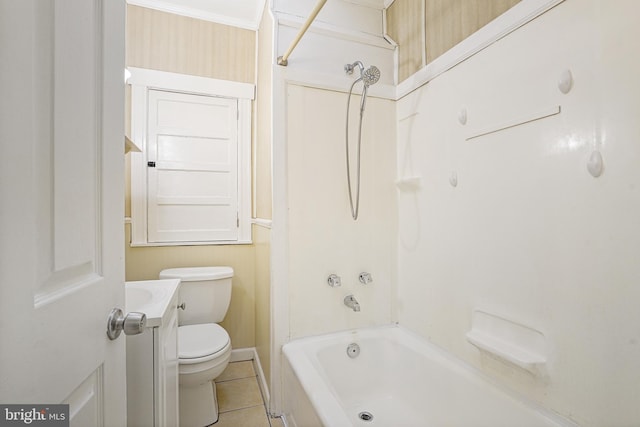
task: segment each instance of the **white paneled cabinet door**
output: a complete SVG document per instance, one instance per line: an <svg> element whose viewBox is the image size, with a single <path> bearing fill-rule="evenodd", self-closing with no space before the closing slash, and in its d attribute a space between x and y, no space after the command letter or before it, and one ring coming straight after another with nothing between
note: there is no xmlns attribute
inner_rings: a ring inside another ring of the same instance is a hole
<svg viewBox="0 0 640 427"><path fill-rule="evenodd" d="M70 426L126 426L125 339L109 340L106 334L107 317L114 306L124 308L123 212L124 194L123 115L124 101L124 0L0 0L0 247L0 404L70 404Z"/></svg>
<svg viewBox="0 0 640 427"><path fill-rule="evenodd" d="M234 241L238 239L238 103L237 99L150 90L148 96L148 141L147 145L148 209L148 241L153 243L172 242Z"/></svg>

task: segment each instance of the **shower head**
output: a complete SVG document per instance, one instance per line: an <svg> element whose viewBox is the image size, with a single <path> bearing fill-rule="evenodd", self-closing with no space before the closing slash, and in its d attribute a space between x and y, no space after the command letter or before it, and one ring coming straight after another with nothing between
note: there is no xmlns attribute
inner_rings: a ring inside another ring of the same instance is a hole
<svg viewBox="0 0 640 427"><path fill-rule="evenodd" d="M380 77L380 71L376 66L372 66L362 72L361 75L363 82L367 87L377 83Z"/></svg>
<svg viewBox="0 0 640 427"><path fill-rule="evenodd" d="M345 65L344 69L347 74L352 74L356 66L360 71L360 77L356 81L362 80L366 88L378 82L380 75L380 70L375 66L371 66L365 70L364 66L361 61L355 61L354 63Z"/></svg>

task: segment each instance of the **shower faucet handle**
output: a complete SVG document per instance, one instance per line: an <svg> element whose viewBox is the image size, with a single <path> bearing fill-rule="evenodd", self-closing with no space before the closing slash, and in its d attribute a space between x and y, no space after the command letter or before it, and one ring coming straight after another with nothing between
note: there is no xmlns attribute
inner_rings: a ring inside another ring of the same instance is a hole
<svg viewBox="0 0 640 427"><path fill-rule="evenodd" d="M373 280L371 274L366 272L363 272L359 274L358 278L360 282L361 283L365 285L373 282Z"/></svg>
<svg viewBox="0 0 640 427"><path fill-rule="evenodd" d="M330 274L327 279L328 286L335 287L341 286L341 279L338 275L334 274Z"/></svg>

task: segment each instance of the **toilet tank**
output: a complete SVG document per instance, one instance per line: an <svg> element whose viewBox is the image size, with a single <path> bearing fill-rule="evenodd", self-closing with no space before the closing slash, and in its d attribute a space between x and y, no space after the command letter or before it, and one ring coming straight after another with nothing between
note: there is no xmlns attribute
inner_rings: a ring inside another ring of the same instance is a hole
<svg viewBox="0 0 640 427"><path fill-rule="evenodd" d="M179 293L179 304L185 303L185 310L179 310L179 325L185 325L207 323L220 323L225 317L231 300L233 268L225 266L217 266L213 267L196 267L167 269L160 272L160 279L179 278L181 282Z"/></svg>

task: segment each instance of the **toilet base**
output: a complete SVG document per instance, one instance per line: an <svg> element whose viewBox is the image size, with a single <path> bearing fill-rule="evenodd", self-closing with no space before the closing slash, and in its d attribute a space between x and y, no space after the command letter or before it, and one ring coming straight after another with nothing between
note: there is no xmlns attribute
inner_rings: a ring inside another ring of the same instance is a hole
<svg viewBox="0 0 640 427"><path fill-rule="evenodd" d="M215 383L210 381L194 387L186 387L181 385L179 388L179 413L180 427L204 427L209 426L218 421L218 406Z"/></svg>

